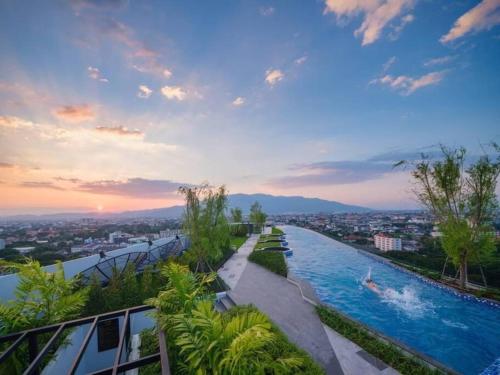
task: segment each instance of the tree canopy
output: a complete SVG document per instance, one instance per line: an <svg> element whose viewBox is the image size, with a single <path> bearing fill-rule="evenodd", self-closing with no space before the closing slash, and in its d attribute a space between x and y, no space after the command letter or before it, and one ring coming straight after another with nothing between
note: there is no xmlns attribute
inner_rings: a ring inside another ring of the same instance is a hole
<svg viewBox="0 0 500 375"><path fill-rule="evenodd" d="M426 155L422 155L420 160L415 163L412 175L415 181L415 194L419 201L433 213L442 234L441 240L444 251L459 269L460 277L460 286L464 289L467 285L467 263L472 262L478 262L495 249L495 238L491 220L497 208L497 199L495 191L500 170L499 146L492 144L496 154L496 159L486 154L482 155L474 161L466 164L466 148L450 149L441 145L441 159L433 161Z"/></svg>

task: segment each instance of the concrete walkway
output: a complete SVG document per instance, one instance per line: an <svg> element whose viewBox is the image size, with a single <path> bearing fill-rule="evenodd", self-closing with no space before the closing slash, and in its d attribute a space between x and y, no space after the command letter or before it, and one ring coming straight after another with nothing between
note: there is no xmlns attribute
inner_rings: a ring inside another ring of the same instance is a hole
<svg viewBox="0 0 500 375"><path fill-rule="evenodd" d="M254 247L260 236L256 234L252 234L249 238L227 262L217 271L219 275L230 288L231 290L235 287L239 280L248 262L247 257L252 251Z"/></svg>
<svg viewBox="0 0 500 375"><path fill-rule="evenodd" d="M274 321L293 343L309 353L314 360L324 368L327 374L370 375L398 375L397 371L389 367L363 350L358 346L321 323L315 309L314 304L320 303L312 287L306 282L291 274L288 279L273 273L260 266L248 261L247 257L252 251L260 235L252 235L228 261L218 271L219 275L231 289L229 293L236 304L253 304Z"/></svg>
<svg viewBox="0 0 500 375"><path fill-rule="evenodd" d="M285 278L269 271L249 261L235 288L230 293L232 299L238 304L253 304L261 311L267 315L275 322L291 341L309 353L325 370L327 374L344 374L332 348L325 331L313 305L303 299L299 289Z"/></svg>
<svg viewBox="0 0 500 375"><path fill-rule="evenodd" d="M345 374L350 374L354 375L358 374L369 375L397 375L400 373L388 366L382 361L368 353L357 345L336 332L326 325L323 325L324 328L332 347L333 347L342 368Z"/></svg>

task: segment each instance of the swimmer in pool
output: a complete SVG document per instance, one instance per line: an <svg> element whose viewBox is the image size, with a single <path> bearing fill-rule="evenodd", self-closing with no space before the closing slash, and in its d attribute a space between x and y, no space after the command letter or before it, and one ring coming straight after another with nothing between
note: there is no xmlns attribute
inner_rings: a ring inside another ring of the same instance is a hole
<svg viewBox="0 0 500 375"><path fill-rule="evenodd" d="M366 279L365 282L366 286L374 292L378 294L380 294L381 293L378 287L372 279Z"/></svg>

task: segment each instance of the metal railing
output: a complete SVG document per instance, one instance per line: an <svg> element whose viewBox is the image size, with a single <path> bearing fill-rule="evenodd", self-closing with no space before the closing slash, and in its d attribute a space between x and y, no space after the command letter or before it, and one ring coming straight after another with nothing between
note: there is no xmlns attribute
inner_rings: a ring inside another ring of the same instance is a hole
<svg viewBox="0 0 500 375"><path fill-rule="evenodd" d="M123 321L119 334L119 338L114 359L112 366L90 373L94 375L114 375L126 371L139 368L152 363L160 363L161 369L161 375L170 375L170 371L166 345L165 335L162 330L158 330L158 352L138 359L124 362L121 359L130 337L130 318L132 314L154 309L150 306L142 305L131 308L83 318L51 325L27 330L10 334L0 337L0 344L11 343L0 355L0 367L4 364L22 344L27 343L28 347L28 358L23 375L40 374L43 361L49 358L56 349L55 344L61 337L65 329L91 324L75 356L71 359L72 363L66 374L74 375L78 368L99 323L111 319L123 317ZM39 346L39 337L52 332L52 335L40 350ZM71 361L67 357L63 361Z"/></svg>

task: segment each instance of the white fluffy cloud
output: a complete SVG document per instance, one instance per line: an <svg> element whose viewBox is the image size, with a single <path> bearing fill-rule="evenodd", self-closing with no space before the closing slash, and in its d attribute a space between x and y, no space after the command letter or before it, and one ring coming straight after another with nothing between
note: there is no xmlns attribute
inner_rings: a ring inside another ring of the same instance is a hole
<svg viewBox="0 0 500 375"><path fill-rule="evenodd" d="M432 72L416 78L403 75L398 76L386 75L380 78L371 81L370 84L377 84L386 85L399 92L403 95L409 95L422 88L427 86L434 85L440 82L444 77L445 72L441 71L442 72Z"/></svg>
<svg viewBox="0 0 500 375"><path fill-rule="evenodd" d="M235 106L240 106L244 104L245 103L245 99L242 97L239 97L235 98L233 102L231 103Z"/></svg>
<svg viewBox="0 0 500 375"><path fill-rule="evenodd" d="M173 100L175 99L181 101L187 98L187 93L182 87L178 86L165 86L161 88L161 93L169 100Z"/></svg>
<svg viewBox="0 0 500 375"><path fill-rule="evenodd" d="M276 9L270 6L268 7L263 7L259 8L259 11L262 16L268 17L273 15Z"/></svg>
<svg viewBox="0 0 500 375"><path fill-rule="evenodd" d="M265 80L270 86L273 86L284 78L284 74L278 69L270 69L266 71Z"/></svg>
<svg viewBox="0 0 500 375"><path fill-rule="evenodd" d="M414 7L415 0L325 0L325 5L324 14L331 13L336 14L337 18L350 18L360 14L364 16L362 24L355 32L355 36L362 36L362 45L367 45L372 43L379 39L382 31L389 23ZM410 23L413 19L412 15L407 14L401 17L399 25L394 27L398 34L399 34L406 24Z"/></svg>
<svg viewBox="0 0 500 375"><path fill-rule="evenodd" d="M471 32L478 32L483 30L487 30L500 23L500 0L482 0L480 3L457 19L453 26L447 34L441 37L440 41L443 43L447 43L455 40Z"/></svg>
<svg viewBox="0 0 500 375"><path fill-rule="evenodd" d="M172 74L171 70L170 70L166 68L163 71L163 75L165 78L169 78L173 75Z"/></svg>
<svg viewBox="0 0 500 375"><path fill-rule="evenodd" d="M140 98L145 99L149 98L153 92L148 86L144 85L140 85L138 88L137 96Z"/></svg>
<svg viewBox="0 0 500 375"><path fill-rule="evenodd" d="M109 82L107 78L102 77L101 73L99 69L91 66L90 65L87 69L89 77L95 80L106 83Z"/></svg>
<svg viewBox="0 0 500 375"><path fill-rule="evenodd" d="M442 57L432 58L428 60L425 61L423 65L427 67L438 65L443 65L448 63L455 59L458 56L444 56Z"/></svg>
<svg viewBox="0 0 500 375"><path fill-rule="evenodd" d="M295 62L297 65L301 65L305 63L306 62L308 57L305 55L295 60Z"/></svg>

